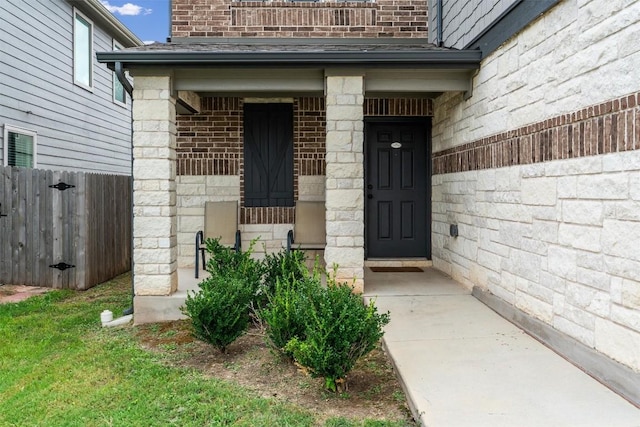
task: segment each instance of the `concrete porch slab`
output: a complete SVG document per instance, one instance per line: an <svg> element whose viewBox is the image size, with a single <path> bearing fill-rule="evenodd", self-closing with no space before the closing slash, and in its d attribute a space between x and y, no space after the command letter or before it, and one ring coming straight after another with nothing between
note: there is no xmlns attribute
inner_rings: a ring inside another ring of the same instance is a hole
<svg viewBox="0 0 640 427"><path fill-rule="evenodd" d="M384 343L404 388L415 418L425 426L640 426L640 410L490 309L471 295L469 291L440 272L432 270L423 273L365 273L365 298L375 297L379 311L391 311L391 322L385 329Z"/></svg>
<svg viewBox="0 0 640 427"><path fill-rule="evenodd" d="M187 318L180 310L180 307L184 305L188 292L198 290L198 284L210 274L205 271L201 271L198 280L194 276L194 268L178 268L178 290L171 295L165 296L136 296L134 299L134 324L139 324L169 321Z"/></svg>
<svg viewBox="0 0 640 427"><path fill-rule="evenodd" d="M448 295L455 294L468 295L472 292L464 288L452 280L447 276L436 270L431 268L425 268L423 272L382 272L374 273L369 268L365 268L365 296L401 296L424 295Z"/></svg>

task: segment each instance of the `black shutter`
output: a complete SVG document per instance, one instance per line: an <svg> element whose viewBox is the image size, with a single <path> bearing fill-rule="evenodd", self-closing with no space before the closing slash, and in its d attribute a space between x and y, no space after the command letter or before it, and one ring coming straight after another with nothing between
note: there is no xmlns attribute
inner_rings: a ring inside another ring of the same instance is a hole
<svg viewBox="0 0 640 427"><path fill-rule="evenodd" d="M293 206L293 109L291 104L244 104L244 155L245 163L244 168L245 206Z"/></svg>

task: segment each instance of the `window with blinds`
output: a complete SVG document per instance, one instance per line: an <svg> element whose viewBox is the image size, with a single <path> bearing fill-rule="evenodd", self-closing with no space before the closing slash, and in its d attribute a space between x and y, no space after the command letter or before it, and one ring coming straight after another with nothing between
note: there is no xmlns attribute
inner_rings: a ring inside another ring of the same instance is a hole
<svg viewBox="0 0 640 427"><path fill-rule="evenodd" d="M7 166L13 166L29 168L34 168L36 165L36 144L37 134L34 132L8 126L5 126L4 132L5 148L4 164Z"/></svg>

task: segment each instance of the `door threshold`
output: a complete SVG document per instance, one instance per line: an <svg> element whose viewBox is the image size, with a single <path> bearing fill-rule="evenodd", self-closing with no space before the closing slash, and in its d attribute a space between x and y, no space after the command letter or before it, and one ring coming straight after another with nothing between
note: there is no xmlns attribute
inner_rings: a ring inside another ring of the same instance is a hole
<svg viewBox="0 0 640 427"><path fill-rule="evenodd" d="M370 258L365 261L365 267L432 267L432 261L426 258L419 258Z"/></svg>

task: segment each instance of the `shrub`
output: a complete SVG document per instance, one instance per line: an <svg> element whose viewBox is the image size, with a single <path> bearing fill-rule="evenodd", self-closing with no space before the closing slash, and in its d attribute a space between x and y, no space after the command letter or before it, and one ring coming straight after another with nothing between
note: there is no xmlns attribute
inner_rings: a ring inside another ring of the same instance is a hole
<svg viewBox="0 0 640 427"><path fill-rule="evenodd" d="M206 244L208 253L210 257L206 265L206 270L213 276L217 276L229 278L237 278L243 280L255 293L260 285L263 274L263 266L261 262L252 257L253 249L257 240L252 240L247 251L237 251L234 249L220 244L218 239L207 239Z"/></svg>
<svg viewBox="0 0 640 427"><path fill-rule="evenodd" d="M389 315L378 313L372 300L368 305L363 305L360 295L354 294L350 285L336 283L330 279L327 288L321 288L319 292L310 294L307 308L304 314L306 319L303 336L295 336L285 345L285 350L293 355L296 361L309 369L313 376L325 377L325 387L333 392L338 391L338 384L342 383L358 359L373 350L383 334L382 327L389 322Z"/></svg>
<svg viewBox="0 0 640 427"><path fill-rule="evenodd" d="M248 329L250 318L250 307L256 295L262 276L262 264L251 257L252 249L256 241L252 241L247 252L237 251L220 244L218 239L207 239L206 244L210 257L206 267L211 276L199 284L200 292L188 294L185 305L182 309L183 313L191 319L194 336L199 339L209 343L224 352L227 346L237 339Z"/></svg>
<svg viewBox="0 0 640 427"><path fill-rule="evenodd" d="M262 283L259 289L255 302L255 308L258 312L258 316L263 320L261 311L265 309L273 299L276 286L278 280L285 281L298 281L310 275L306 265L306 257L303 251L289 251L281 250L280 252L272 253L268 253L262 261L263 273Z"/></svg>
<svg viewBox="0 0 640 427"><path fill-rule="evenodd" d="M293 273L288 276L275 277L275 284L268 296L268 304L260 313L260 317L267 324L266 333L267 337L273 347L277 348L289 357L294 357L290 351L285 350L286 345L292 338L305 339L307 308L314 295L321 291L320 277L316 273L312 276L308 273L299 279Z"/></svg>
<svg viewBox="0 0 640 427"><path fill-rule="evenodd" d="M267 254L263 261L263 269L264 273L263 280L264 289L266 295L270 294L275 289L277 278L287 278L287 280L299 280L309 275L306 265L306 254L302 251L290 251L282 250L279 252Z"/></svg>
<svg viewBox="0 0 640 427"><path fill-rule="evenodd" d="M252 291L242 279L217 275L212 275L201 283L201 291L188 294L182 312L191 319L194 337L211 344L225 353L227 346L237 339L248 329L249 321L249 304L254 295Z"/></svg>

